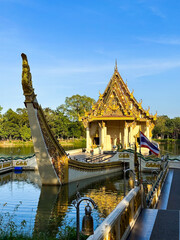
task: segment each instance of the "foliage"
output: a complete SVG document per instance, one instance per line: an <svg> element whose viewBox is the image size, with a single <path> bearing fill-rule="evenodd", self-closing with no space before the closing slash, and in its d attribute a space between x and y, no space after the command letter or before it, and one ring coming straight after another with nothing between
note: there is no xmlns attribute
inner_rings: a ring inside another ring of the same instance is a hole
<svg viewBox="0 0 180 240"><path fill-rule="evenodd" d="M74 227L67 226L63 229L60 229L59 233L58 234L58 239L65 240L76 240L76 228ZM87 239L87 236L86 236L81 233L80 234L80 240L84 240Z"/></svg>
<svg viewBox="0 0 180 240"><path fill-rule="evenodd" d="M3 213L5 214L0 213L0 239L5 240L54 240L58 239L65 240L76 240L76 229L75 227L65 226L64 228L60 228L58 233L56 237L52 236L51 233L43 232L38 232L30 236L27 229L26 230L27 223L24 219L19 226L15 223L14 218L15 214L22 202L18 203L20 204L17 204L12 214L9 214L9 212ZM80 240L84 240L88 238L87 237L81 233L80 234ZM3 206L3 207L6 206L6 202Z"/></svg>
<svg viewBox="0 0 180 240"><path fill-rule="evenodd" d="M27 141L31 138L31 131L29 127L26 126L28 125L23 125L20 129L20 131L19 129L20 135L22 140Z"/></svg>
<svg viewBox="0 0 180 240"><path fill-rule="evenodd" d="M159 116L157 117L157 121L155 126L153 130L153 137L156 138L161 137L161 139L168 138L166 139L172 138L176 139L180 138L180 117L175 117L174 119L170 119L168 116L164 115L163 116Z"/></svg>
<svg viewBox="0 0 180 240"><path fill-rule="evenodd" d="M86 95L81 96L77 94L78 95L74 95L71 97L66 97L65 102L65 104L59 106L58 109L66 115L67 115L70 120L74 121L78 121L78 117L84 115L85 111L90 111L90 110L92 106L95 102L95 100L89 97L85 96Z"/></svg>
<svg viewBox="0 0 180 240"><path fill-rule="evenodd" d="M83 116L85 112L90 110L92 105L96 101L89 97L85 96L81 96L77 94L70 97L66 97L65 104L59 106L54 110L47 108L44 109L45 114L48 122L56 138L60 139L64 139L85 137L85 130L81 122L78 121L79 116ZM27 141L31 140L31 135L28 118L27 110L23 108L18 108L15 113L11 108L5 114L1 114L2 108L0 105L0 140L13 140L11 139ZM180 117L176 117L172 119L165 115L157 117L156 125L153 130L153 137L162 139L167 138L180 139Z"/></svg>
<svg viewBox="0 0 180 240"><path fill-rule="evenodd" d="M67 97L64 104L59 106L55 111L49 108L45 108L44 111L47 120L56 138L60 139L75 138L85 137L85 130L81 122L78 121L78 115L84 115L84 111L88 111L91 109L91 105L96 101L88 96L73 95L72 97ZM29 141L31 138L31 134L28 117L27 110L24 108L19 108L15 111L10 109L3 115L1 114L2 108L0 105L0 140L13 140L11 139L18 140Z"/></svg>

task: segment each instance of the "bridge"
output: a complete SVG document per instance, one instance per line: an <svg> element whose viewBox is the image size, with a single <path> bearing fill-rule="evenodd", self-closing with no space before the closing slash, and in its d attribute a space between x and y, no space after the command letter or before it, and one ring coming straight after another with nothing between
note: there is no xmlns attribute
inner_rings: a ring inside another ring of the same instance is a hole
<svg viewBox="0 0 180 240"><path fill-rule="evenodd" d="M179 185L180 179L180 168L169 168L168 164L158 175L156 180L152 187L149 191L147 195L144 194L145 190L143 182L138 186L131 190L128 194L117 206L111 213L95 231L94 234L89 237L88 240L99 240L103 239L124 240L165 240L174 239L172 240L180 239L180 189Z"/></svg>

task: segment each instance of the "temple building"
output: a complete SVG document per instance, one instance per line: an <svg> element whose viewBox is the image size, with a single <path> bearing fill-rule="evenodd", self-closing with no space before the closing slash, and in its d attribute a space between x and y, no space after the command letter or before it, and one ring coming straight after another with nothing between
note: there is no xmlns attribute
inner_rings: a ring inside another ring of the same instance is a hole
<svg viewBox="0 0 180 240"><path fill-rule="evenodd" d="M139 131L141 131L151 140L152 135L152 131L156 118L157 113L154 115L150 115L149 110L151 109L145 110L142 106L142 101L138 102L133 95L133 90L131 93L127 85L123 80L118 71L116 62L114 73L107 86L103 94L99 93L99 97L98 101L94 104L89 112L85 112L85 116L79 118L83 123L83 124L86 129L86 148L87 152L98 147L100 147L102 151L110 151L114 149L118 145L126 149L126 148L134 146L137 136L138 138Z"/></svg>

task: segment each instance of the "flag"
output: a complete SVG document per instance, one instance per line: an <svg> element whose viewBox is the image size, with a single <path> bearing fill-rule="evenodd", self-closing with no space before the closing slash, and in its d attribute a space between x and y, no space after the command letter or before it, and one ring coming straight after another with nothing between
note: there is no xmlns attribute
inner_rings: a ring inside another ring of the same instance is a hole
<svg viewBox="0 0 180 240"><path fill-rule="evenodd" d="M153 153L156 155L157 155L159 154L159 150L157 146L156 146L151 142L149 140L141 131L140 133L140 146L143 147L147 148Z"/></svg>

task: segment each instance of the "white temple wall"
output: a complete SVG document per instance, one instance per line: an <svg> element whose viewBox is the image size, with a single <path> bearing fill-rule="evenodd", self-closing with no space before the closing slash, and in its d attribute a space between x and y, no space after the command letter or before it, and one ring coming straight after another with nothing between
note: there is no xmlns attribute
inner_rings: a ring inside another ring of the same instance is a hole
<svg viewBox="0 0 180 240"><path fill-rule="evenodd" d="M94 143L93 141L94 137L99 137L99 144L101 147L103 151L109 151L113 150L113 146L115 145L116 146L118 142L119 141L123 146L124 147L133 147L133 146L135 142L135 135L136 137L140 130L148 136L149 134L149 130L145 122L141 123L141 125L135 125L137 126L129 125L127 124L125 128L125 121L124 121L108 120L110 121L98 122L91 122L89 125L89 133L87 130L87 135L90 135L86 137L88 138L87 151L91 150Z"/></svg>
<svg viewBox="0 0 180 240"><path fill-rule="evenodd" d="M117 145L118 140L119 141L123 144L124 134L123 132L124 128L124 122L122 121L108 121L107 124L107 137L106 135L107 142L106 149L108 150L112 150L114 145Z"/></svg>

